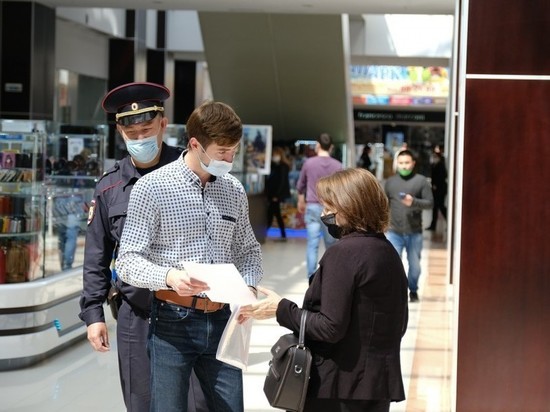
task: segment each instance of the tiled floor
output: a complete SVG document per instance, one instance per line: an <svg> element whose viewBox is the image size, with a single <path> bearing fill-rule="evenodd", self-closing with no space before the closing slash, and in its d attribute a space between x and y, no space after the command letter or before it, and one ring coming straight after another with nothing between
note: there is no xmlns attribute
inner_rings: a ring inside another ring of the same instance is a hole
<svg viewBox="0 0 550 412"><path fill-rule="evenodd" d="M392 404L391 411L413 412L450 412L450 387L452 292L445 277L446 253L442 239L436 234L426 233L423 260L423 273L420 284L420 303L410 304L410 316L409 327L402 343L402 366L408 400L404 402ZM114 323L110 319L111 353L94 353L85 339L35 366L20 370L0 372L0 411L19 412L38 412L92 411L123 412L124 408L119 388ZM305 239L293 238L281 243L269 237L263 247L265 277L261 284L300 304L307 285L305 273ZM262 387L268 361L270 357L269 350L274 341L287 330L278 326L274 320L255 321L253 328L248 369L244 374L246 412L259 412L272 411L264 397Z"/></svg>

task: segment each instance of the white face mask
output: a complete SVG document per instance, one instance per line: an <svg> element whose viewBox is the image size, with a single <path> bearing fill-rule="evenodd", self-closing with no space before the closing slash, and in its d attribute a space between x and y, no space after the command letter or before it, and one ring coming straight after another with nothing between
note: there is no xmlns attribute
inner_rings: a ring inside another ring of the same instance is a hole
<svg viewBox="0 0 550 412"><path fill-rule="evenodd" d="M202 152L210 159L209 165L208 166L203 163L197 153L197 156L203 170L212 175L218 177L230 172L232 168L233 164L229 162L216 160L211 158L206 152L200 145Z"/></svg>
<svg viewBox="0 0 550 412"><path fill-rule="evenodd" d="M159 147L157 142L158 136L153 136L138 140L126 140L126 147L128 152L132 157L132 158L141 163L149 163L154 160L157 155L159 151Z"/></svg>

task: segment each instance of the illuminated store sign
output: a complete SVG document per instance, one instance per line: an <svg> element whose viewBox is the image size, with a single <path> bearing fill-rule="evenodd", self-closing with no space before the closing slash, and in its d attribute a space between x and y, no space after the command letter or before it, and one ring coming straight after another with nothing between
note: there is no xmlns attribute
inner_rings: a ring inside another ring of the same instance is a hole
<svg viewBox="0 0 550 412"><path fill-rule="evenodd" d="M445 106L449 92L449 85L448 70L443 67L401 66L351 66L351 85L354 104L363 105L421 106Z"/></svg>

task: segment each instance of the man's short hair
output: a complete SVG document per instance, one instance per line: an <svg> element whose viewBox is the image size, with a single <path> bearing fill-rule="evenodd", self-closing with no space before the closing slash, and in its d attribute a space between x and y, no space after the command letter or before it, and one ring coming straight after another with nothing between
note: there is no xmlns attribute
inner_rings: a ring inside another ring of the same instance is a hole
<svg viewBox="0 0 550 412"><path fill-rule="evenodd" d="M186 132L190 138L195 137L204 148L208 147L211 143L215 143L221 146L232 146L238 143L242 137L242 123L240 118L230 106L222 102L212 101L206 101L194 110L190 116L186 124Z"/></svg>
<svg viewBox="0 0 550 412"><path fill-rule="evenodd" d="M330 150L330 149L332 145L332 140L329 134L327 133L321 133L318 138L317 141L320 145L321 149L322 149L326 151Z"/></svg>
<svg viewBox="0 0 550 412"><path fill-rule="evenodd" d="M414 162L416 159L412 151L406 149L404 150L399 151L397 157L406 156L410 156Z"/></svg>

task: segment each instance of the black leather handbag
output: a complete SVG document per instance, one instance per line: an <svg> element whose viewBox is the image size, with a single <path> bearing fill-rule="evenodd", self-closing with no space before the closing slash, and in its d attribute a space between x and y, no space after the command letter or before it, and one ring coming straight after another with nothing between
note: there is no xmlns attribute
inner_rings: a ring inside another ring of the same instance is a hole
<svg viewBox="0 0 550 412"><path fill-rule="evenodd" d="M310 350L304 345L306 321L308 311L302 310L299 338L292 334L286 334L280 337L271 350L272 358L264 384L264 392L271 406L289 411L301 412L303 410L309 382L312 357Z"/></svg>

